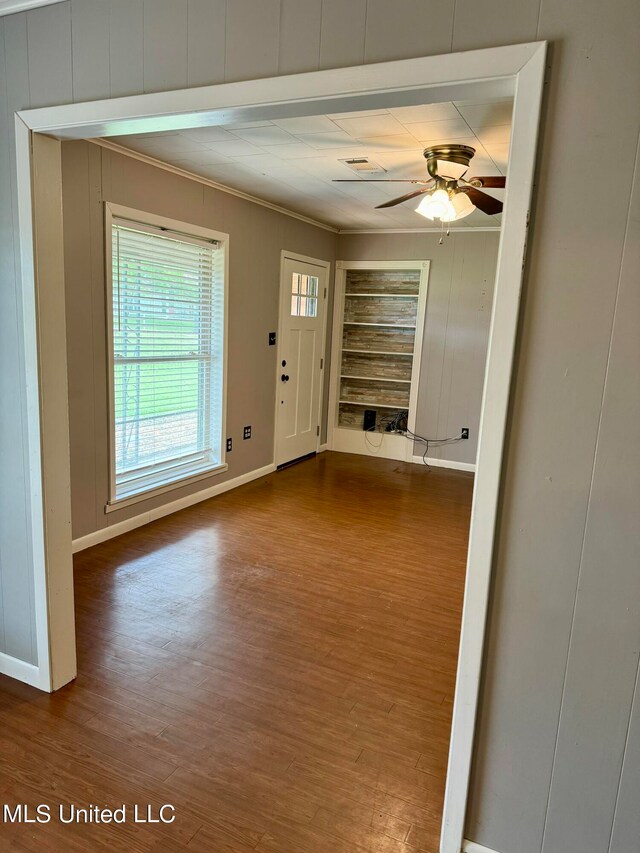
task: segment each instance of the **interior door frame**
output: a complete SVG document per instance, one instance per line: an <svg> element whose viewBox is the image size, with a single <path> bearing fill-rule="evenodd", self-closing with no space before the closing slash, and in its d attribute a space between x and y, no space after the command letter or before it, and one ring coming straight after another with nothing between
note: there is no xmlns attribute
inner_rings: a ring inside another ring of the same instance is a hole
<svg viewBox="0 0 640 853"><path fill-rule="evenodd" d="M16 170L23 346L26 404L27 461L31 503L29 509L34 582L37 665L14 663L11 673L45 690L54 691L74 677L76 671L71 546L69 444L66 380L66 347L64 309L64 260L62 239L60 139L76 139L180 129L217 124L469 99L488 93L514 97L512 136L481 415L460 642L440 852L458 853L461 849L473 750L506 429L546 63L546 41L523 44L158 93L33 109L16 113ZM47 155L37 166L50 172L50 181L35 180L31 164L35 139L46 140ZM8 671L6 661L0 660L0 671Z"/></svg>
<svg viewBox="0 0 640 853"><path fill-rule="evenodd" d="M285 289L285 283L284 272L286 259L313 265L324 269L326 276L326 292L323 296L324 314L322 324L321 338L323 366L320 380L318 417L320 429L316 441L316 453L321 447L322 416L324 396L324 379L327 362L327 334L328 294L330 283L331 262L310 257L282 249L280 259L280 277L278 319L276 347L277 351L275 407L274 424L274 446L273 457L275 466L279 464L277 460L278 438L278 428L280 421L279 390L279 376L281 372L281 363L284 357L282 341L282 323L285 295L289 299L291 295L290 288Z"/></svg>

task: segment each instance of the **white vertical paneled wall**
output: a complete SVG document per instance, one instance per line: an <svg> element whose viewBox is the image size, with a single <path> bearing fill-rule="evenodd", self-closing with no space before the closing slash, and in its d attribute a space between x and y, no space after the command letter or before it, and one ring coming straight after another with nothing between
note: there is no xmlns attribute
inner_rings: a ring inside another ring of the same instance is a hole
<svg viewBox="0 0 640 853"><path fill-rule="evenodd" d="M106 97L110 91L109 81L110 77L110 5L99 0L71 0L72 18L72 68L74 101L86 101Z"/></svg>
<svg viewBox="0 0 640 853"><path fill-rule="evenodd" d="M30 106L35 107L69 102L73 100L73 60L72 45L71 4L67 3L43 7L26 13L27 31L28 78L30 97Z"/></svg>
<svg viewBox="0 0 640 853"><path fill-rule="evenodd" d="M629 430L638 422L628 402L639 393L627 359L637 328L631 287L637 219L629 217L630 183L639 131L640 11L636 0L542 2L538 0L444 0L438 3L371 0L228 0L227 4L176 0L75 0L7 17L2 21L0 51L0 334L2 410L0 465L1 651L33 661L31 580L24 465L20 311L15 286L12 112L19 108L213 82L230 80L539 39L551 39L549 82L509 434L488 649L467 836L503 853L534 853L580 849L581 853L603 853L610 845L613 853L637 848L637 820L633 787L638 778L638 709L630 721L638 624L627 615L638 563L631 535L639 454ZM615 201L605 211L593 202L593 181L607 149L615 150ZM588 625L602 638L602 644L589 637Z"/></svg>
<svg viewBox="0 0 640 853"><path fill-rule="evenodd" d="M280 0L280 23L278 74L290 74L314 70L319 67L322 11L322 0Z"/></svg>
<svg viewBox="0 0 640 853"><path fill-rule="evenodd" d="M188 0L187 63L187 85L190 87L210 84L224 81L225 75L226 13L226 0Z"/></svg>
<svg viewBox="0 0 640 853"><path fill-rule="evenodd" d="M576 611L572 626L544 842L543 853L565 850L608 850L623 758L629 733L633 742L628 757L613 849L620 853L640 848L637 811L640 788L635 786L635 807L626 816L634 814L635 841L621 842L625 829L624 803L631 807L634 773L638 780L637 712L631 733L629 713L636 692L640 645L640 490L637 475L640 438L640 177L636 163L634 189L614 311L613 331L584 538ZM567 815L590 814L591 821L567 821Z"/></svg>
<svg viewBox="0 0 640 853"><path fill-rule="evenodd" d="M172 88L183 88L187 86L188 0L145 0L143 7L143 75L145 92L163 91ZM167 44L175 44L175 49L167 49Z"/></svg>
<svg viewBox="0 0 640 853"><path fill-rule="evenodd" d="M0 641L0 653L28 663L35 663L36 649L34 614L34 591L30 529L30 498L27 486L26 409L21 327L22 321L20 293L15 286L18 264L15 151L13 140L13 113L29 98L27 56L26 20L23 15L0 20L0 332Z"/></svg>
<svg viewBox="0 0 640 853"><path fill-rule="evenodd" d="M226 22L227 44L225 67L225 80L230 81L242 80L273 76L278 73L278 60L280 0L235 0L227 3ZM251 25L247 26L249 20Z"/></svg>
<svg viewBox="0 0 640 853"><path fill-rule="evenodd" d="M368 0L366 9L365 62L377 62L426 55L435 55L450 52L453 35L454 16L456 4L453 0L440 0L436 15L433 4L418 0L403 0L401 8L404 14L390 13L388 0Z"/></svg>
<svg viewBox="0 0 640 853"><path fill-rule="evenodd" d="M627 229L637 227L629 217L629 199L640 121L639 78L640 6L633 0L619 0L613 6L544 3L540 10L539 35L552 41L539 170L508 442L494 591L467 835L501 852L539 853L557 809L563 826L561 845L544 849L602 853L602 828L614 820L609 761L599 761L607 707L594 702L593 684L605 691L611 669L625 668L625 659L637 646L637 636L614 602L637 569L637 548L628 536L628 526L638 511L631 503L621 507L614 492L602 496L599 510L621 548L596 570L609 575L597 605L582 585L582 572L593 556L594 540L586 536L587 517L595 499L594 461L606 410L614 403L605 393L610 345L630 345L628 329L616 329L612 340L614 310ZM619 183L615 208L603 218L585 185L571 185L599 165L602 145L613 145L624 180ZM582 619L590 619L605 651L605 634L618 635L615 655L593 654L593 645L582 645L575 630ZM576 737L595 768L593 776L563 750L564 737ZM559 732L559 719L571 705L588 724L586 733L570 727ZM627 456L627 478L638 478L638 447L628 435L622 450ZM629 369L619 411L627 410L630 425L637 389ZM629 720L629 685L612 699L621 716ZM572 661L584 661L586 678L571 679ZM571 794L559 783L565 768L571 777ZM594 797L601 799L604 809L589 809ZM579 824L575 840L566 841Z"/></svg>
<svg viewBox="0 0 640 853"><path fill-rule="evenodd" d="M143 47L143 15L144 5L143 0L110 0L105 4L109 9L109 30L108 37L110 61L109 66L109 75L102 80L102 91L99 97L117 97L144 92ZM100 23L95 23L92 37L88 37L89 43L100 41L104 37L97 29Z"/></svg>

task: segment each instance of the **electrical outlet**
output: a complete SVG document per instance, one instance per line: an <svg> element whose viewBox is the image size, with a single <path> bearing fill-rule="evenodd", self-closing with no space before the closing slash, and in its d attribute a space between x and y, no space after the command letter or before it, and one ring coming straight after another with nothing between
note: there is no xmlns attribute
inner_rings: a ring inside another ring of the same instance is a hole
<svg viewBox="0 0 640 853"><path fill-rule="evenodd" d="M226 452L231 452L232 450L232 438L227 438L226 441Z"/></svg>
<svg viewBox="0 0 640 853"><path fill-rule="evenodd" d="M466 440L470 439L469 438L469 428L463 427L461 430L461 439Z"/></svg>
<svg viewBox="0 0 640 853"><path fill-rule="evenodd" d="M243 439L246 440L251 438L252 427L250 425L244 427L243 435Z"/></svg>

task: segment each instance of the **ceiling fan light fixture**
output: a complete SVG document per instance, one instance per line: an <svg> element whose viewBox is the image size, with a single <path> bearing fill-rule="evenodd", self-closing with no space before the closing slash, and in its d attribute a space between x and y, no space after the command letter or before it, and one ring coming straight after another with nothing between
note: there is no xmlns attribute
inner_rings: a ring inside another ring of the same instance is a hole
<svg viewBox="0 0 640 853"><path fill-rule="evenodd" d="M455 192L449 201L454 215L450 218L443 219L442 221L457 221L471 214L476 208L465 192Z"/></svg>
<svg viewBox="0 0 640 853"><path fill-rule="evenodd" d="M442 189L436 189L435 191L424 196L424 197L416 209L416 212L430 220L439 219L446 221L445 217L450 216L454 211L452 203L446 190Z"/></svg>
<svg viewBox="0 0 640 853"><path fill-rule="evenodd" d="M438 176L448 181L451 180L459 180L468 170L468 164L464 164L438 159L436 162L436 171Z"/></svg>

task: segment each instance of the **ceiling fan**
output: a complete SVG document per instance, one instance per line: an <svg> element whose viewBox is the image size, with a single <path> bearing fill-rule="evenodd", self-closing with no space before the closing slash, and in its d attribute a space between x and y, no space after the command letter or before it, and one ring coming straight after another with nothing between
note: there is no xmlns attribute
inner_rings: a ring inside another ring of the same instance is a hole
<svg viewBox="0 0 640 853"><path fill-rule="evenodd" d="M336 182L356 182L363 180L373 182L402 182L420 185L419 189L376 206L377 209L391 207L417 197L425 195L415 211L428 218L449 222L464 218L477 208L487 214L492 215L501 213L503 209L502 202L483 192L481 188L505 188L505 177L474 177L466 180L464 176L475 153L475 149L469 146L456 144L434 146L424 150L423 155L427 161L427 170L430 177L422 179L336 179Z"/></svg>

